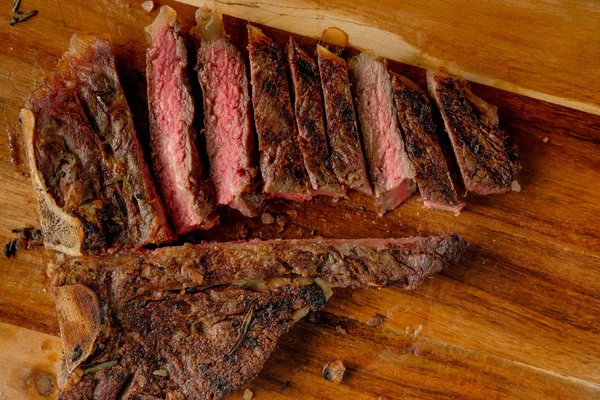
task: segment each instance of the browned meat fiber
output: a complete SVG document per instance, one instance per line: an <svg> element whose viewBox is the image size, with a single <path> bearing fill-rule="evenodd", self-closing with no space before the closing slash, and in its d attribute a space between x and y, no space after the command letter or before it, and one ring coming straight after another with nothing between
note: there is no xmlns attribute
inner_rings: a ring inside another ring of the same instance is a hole
<svg viewBox="0 0 600 400"><path fill-rule="evenodd" d="M86 257L57 262L49 271L55 291L64 352L59 383L61 399L112 398L120 394L127 399L145 395L154 398L200 398L221 399L244 386L258 374L282 335L309 311L323 308L334 287L378 288L393 284L409 289L416 288L426 277L456 263L468 245L458 234L448 236L394 239L260 241L228 243L208 243L121 254L107 257Z"/></svg>
<svg viewBox="0 0 600 400"><path fill-rule="evenodd" d="M435 72L428 70L427 79L429 93L436 102L441 114L467 191L482 195L501 193L509 191L515 175L520 169L520 162L516 146L512 138L499 127L499 121L497 113L497 107L489 104L472 93L467 82L442 70Z"/></svg>
<svg viewBox="0 0 600 400"><path fill-rule="evenodd" d="M317 57L323 96L326 119L326 130L331 153L330 157L332 167L339 181L344 187L360 191L368 195L373 194L367 173L363 151L358 131L356 119L350 86L347 64L343 59L337 56L324 47L317 45Z"/></svg>
<svg viewBox="0 0 600 400"><path fill-rule="evenodd" d="M407 155L400 129L398 124L390 78L385 61L372 53L362 53L350 60L349 65L366 154L375 195L375 201L380 213L393 209L410 196L416 189L414 180L415 172Z"/></svg>
<svg viewBox="0 0 600 400"><path fill-rule="evenodd" d="M69 260L56 266L49 271L55 285L79 283L94 287L94 279L100 278L100 283L110 279L113 273L119 275L119 283L114 284L112 290L125 293L118 295L124 298L132 298L140 294L135 287L140 276L149 281L144 290L149 289L156 291L177 290L187 287L206 287L256 279L271 278L293 274L309 278L319 277L333 286L359 288L382 287L394 285L413 290L428 276L438 272L443 268L457 263L468 243L459 235L455 234L447 236L418 237L395 239L332 239L326 240L314 239L211 243L162 248L151 251L124 253L109 257L89 257ZM161 270L181 271L181 274L163 275Z"/></svg>
<svg viewBox="0 0 600 400"><path fill-rule="evenodd" d="M280 197L296 201L310 200L310 183L299 146L296 125L290 95L286 72L286 61L282 50L258 28L248 25L248 47L250 62L253 106L256 129L258 136L260 155L260 167L264 184L264 192L273 197Z"/></svg>
<svg viewBox="0 0 600 400"><path fill-rule="evenodd" d="M72 255L93 254L168 242L173 237L162 205L147 168L115 67L115 61L110 42L103 38L73 36L68 50L58 64L57 69L36 87L21 114L31 175L38 202L38 211L46 247Z"/></svg>
<svg viewBox="0 0 600 400"><path fill-rule="evenodd" d="M342 188L331 168L330 157L325 129L319 74L317 64L291 37L288 48L288 60L290 67L294 97L294 106L299 135L299 144L314 194L323 194L338 197L344 195Z"/></svg>
<svg viewBox="0 0 600 400"><path fill-rule="evenodd" d="M424 205L429 208L445 210L453 212L458 215L465 204L458 196L453 184L446 161L437 138L436 129L433 119L431 105L426 93L413 82L407 78L394 73L390 71L394 93L394 98L399 122L403 135L408 155L416 174L415 179L418 185Z"/></svg>
<svg viewBox="0 0 600 400"><path fill-rule="evenodd" d="M199 229L211 229L218 221L215 206L214 189L211 181L203 177L202 167L197 145L197 134L192 126L195 109L187 69L187 55L184 40L181 35L176 13L171 7L163 6L154 22L145 29L151 45L147 50L147 66L148 96L152 157L152 164L159 187L176 233L182 234Z"/></svg>
<svg viewBox="0 0 600 400"><path fill-rule="evenodd" d="M246 74L246 67L239 51L224 34L220 13L203 8L196 12L197 24L195 32L199 45L197 60L198 79L202 89L204 106L204 130L209 161L211 178L215 184L217 205L225 205L238 210L244 215L249 217L256 216L263 203L264 195L258 192L256 180L258 170L256 145L250 113L251 108L248 82Z"/></svg>

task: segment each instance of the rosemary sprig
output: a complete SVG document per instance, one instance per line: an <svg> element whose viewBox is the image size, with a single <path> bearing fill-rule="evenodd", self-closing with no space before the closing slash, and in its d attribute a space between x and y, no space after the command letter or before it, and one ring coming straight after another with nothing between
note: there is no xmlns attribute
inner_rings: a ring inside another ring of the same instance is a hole
<svg viewBox="0 0 600 400"><path fill-rule="evenodd" d="M118 361L114 360L111 361L103 362L95 365L84 370L84 374L87 374L98 371L108 368L112 367L118 363Z"/></svg>
<svg viewBox="0 0 600 400"><path fill-rule="evenodd" d="M21 0L14 0L11 8L14 15L15 14L19 11L18 10L21 2Z"/></svg>
<svg viewBox="0 0 600 400"><path fill-rule="evenodd" d="M226 354L228 357L232 355L237 348L241 343L246 335L250 326L251 321L253 317L254 311L252 307L245 317L239 331L237 338L229 350Z"/></svg>
<svg viewBox="0 0 600 400"><path fill-rule="evenodd" d="M9 18L9 25L14 25L17 23L23 22L36 15L38 12L37 10L33 10L28 12L23 13L17 12L13 16Z"/></svg>

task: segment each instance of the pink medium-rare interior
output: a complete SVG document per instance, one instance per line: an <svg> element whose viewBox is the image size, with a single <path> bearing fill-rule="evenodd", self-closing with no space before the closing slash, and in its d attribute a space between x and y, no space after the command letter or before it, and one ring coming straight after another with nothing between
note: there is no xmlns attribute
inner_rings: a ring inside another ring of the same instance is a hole
<svg viewBox="0 0 600 400"><path fill-rule="evenodd" d="M359 116L367 119L372 131L367 133L363 131L363 135L368 135L372 137L365 137L365 141L369 140L371 149L369 161L377 197L384 196L382 207L387 210L393 208L413 193L415 188L414 183L402 184L406 180L413 180L415 173L406 154L395 114L390 79L385 65L381 62L370 59L363 59L354 69L359 86L358 91L364 95L358 100L363 103L363 115ZM394 193L385 194L390 191Z"/></svg>
<svg viewBox="0 0 600 400"><path fill-rule="evenodd" d="M205 83L204 91L205 111L205 134L210 164L211 176L216 188L216 200L218 205L235 205L235 199L251 182L252 178L247 171L252 167L249 145L249 131L247 110L242 85L247 83L243 61L232 45L225 39L220 39L201 45L203 67L201 72Z"/></svg>
<svg viewBox="0 0 600 400"><path fill-rule="evenodd" d="M189 149L185 148L185 135L182 117L183 109L183 100L180 85L178 79L179 75L176 71L181 61L176 53L176 38L172 31L167 27L160 32L154 40L151 49L153 53L152 62L153 74L149 77L152 81L154 89L154 100L153 105L157 132L155 154L160 164L160 170L158 178L162 194L170 214L172 222L178 233L184 233L199 227L203 222L201 218L193 209L194 200L191 193L187 188L189 184L189 160L187 160Z"/></svg>

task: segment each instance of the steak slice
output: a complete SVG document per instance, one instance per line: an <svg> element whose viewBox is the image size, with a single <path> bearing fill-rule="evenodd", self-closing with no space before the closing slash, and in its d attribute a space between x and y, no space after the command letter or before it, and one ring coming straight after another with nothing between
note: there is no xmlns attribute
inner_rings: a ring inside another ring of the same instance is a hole
<svg viewBox="0 0 600 400"><path fill-rule="evenodd" d="M280 48L258 28L248 25L248 47L251 73L252 97L256 129L258 136L260 155L260 167L264 183L264 192L273 197L280 197L296 201L302 201L310 199L310 184L299 145L287 78L285 56Z"/></svg>
<svg viewBox="0 0 600 400"><path fill-rule="evenodd" d="M459 199L450 175L448 166L438 141L435 124L433 121L431 104L425 92L409 79L390 71L395 103L399 122L403 135L408 155L416 174L415 179L418 185L424 205L429 208L451 211L458 215L466 203Z"/></svg>
<svg viewBox="0 0 600 400"><path fill-rule="evenodd" d="M334 54L324 47L317 45L317 57L325 109L327 133L331 153L330 157L332 167L338 179L345 187L359 191L369 195L373 194L366 169L364 157L357 126L346 62L341 58Z"/></svg>
<svg viewBox="0 0 600 400"><path fill-rule="evenodd" d="M381 213L393 209L410 196L416 189L414 179L416 175L406 152L397 119L390 77L384 60L372 53L365 52L351 59L349 63L359 118L361 125L366 156L369 164L369 169L375 192L375 201Z"/></svg>
<svg viewBox="0 0 600 400"><path fill-rule="evenodd" d="M119 293L120 298L129 299L141 295L136 288L141 282L145 282L144 291L177 291L189 287L204 288L236 282L296 275L313 279L318 278L335 287L368 288L378 288L394 285L413 290L428 276L438 272L443 268L456 264L467 246L467 242L458 234L445 236L419 237L395 239L307 239L191 244L175 247L167 247L149 251L127 252L108 257L90 257L71 259L52 267L49 272L55 286L79 283L92 287L98 282L113 281L112 290ZM164 275L164 270L178 272Z"/></svg>
<svg viewBox="0 0 600 400"><path fill-rule="evenodd" d="M428 90L431 96L436 102L444 121L445 129L449 136L460 171L467 191L482 195L502 193L510 191L514 176L520 169L520 162L516 146L512 138L499 127L499 121L497 113L497 107L489 104L472 93L467 82L442 70L435 72L428 70L427 75Z"/></svg>
<svg viewBox="0 0 600 400"><path fill-rule="evenodd" d="M288 49L288 56L294 93L294 104L296 119L299 135L299 145L313 190L315 194L323 194L338 197L344 195L342 188L331 168L329 151L323 117L323 103L321 93L318 67L315 61L290 37Z"/></svg>
<svg viewBox="0 0 600 400"><path fill-rule="evenodd" d="M250 217L256 216L263 203L264 195L257 190L257 151L250 113L250 96L245 64L239 51L224 35L221 14L204 7L196 12L197 25L194 30L199 45L197 60L198 79L202 89L204 108L204 131L210 168L210 174L216 188L216 201L218 205L225 205L238 210L244 215Z"/></svg>
<svg viewBox="0 0 600 400"><path fill-rule="evenodd" d="M54 72L35 88L20 116L23 127L33 186L37 197L39 217L46 247L72 255L93 254L168 242L173 238L161 201L157 194L136 135L130 111L124 96L115 67L115 60L109 40L95 37L81 37L74 35L66 52Z"/></svg>
<svg viewBox="0 0 600 400"><path fill-rule="evenodd" d="M145 28L151 44L146 53L151 146L152 150L152 167L176 233L182 234L199 229L210 229L218 222L212 182L204 177L197 145L197 134L192 125L195 109L187 68L188 64L185 43L181 35L176 12L170 6L163 6L153 23Z"/></svg>
<svg viewBox="0 0 600 400"><path fill-rule="evenodd" d="M280 337L311 310L318 310L324 306L327 299L322 289L311 281L287 279L269 282L263 290L241 285L223 286L196 292L191 289L179 292L154 292L125 301L112 293L111 283L90 287L78 284L55 288L57 310L65 354L59 372L59 400L98 399L222 399L246 385L256 377L275 348ZM100 328L85 330L73 329L73 323ZM81 352L87 343L92 343L91 351ZM76 321L68 317L74 315L78 317ZM176 271L166 270L167 275Z"/></svg>

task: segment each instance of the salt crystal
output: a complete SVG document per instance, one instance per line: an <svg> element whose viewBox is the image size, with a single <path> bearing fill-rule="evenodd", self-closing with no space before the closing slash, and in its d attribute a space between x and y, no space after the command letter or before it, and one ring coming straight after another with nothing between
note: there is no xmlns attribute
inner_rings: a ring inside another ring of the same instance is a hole
<svg viewBox="0 0 600 400"><path fill-rule="evenodd" d="M141 4L142 8L147 12L149 12L153 10L154 8L154 2L152 1L146 1Z"/></svg>

